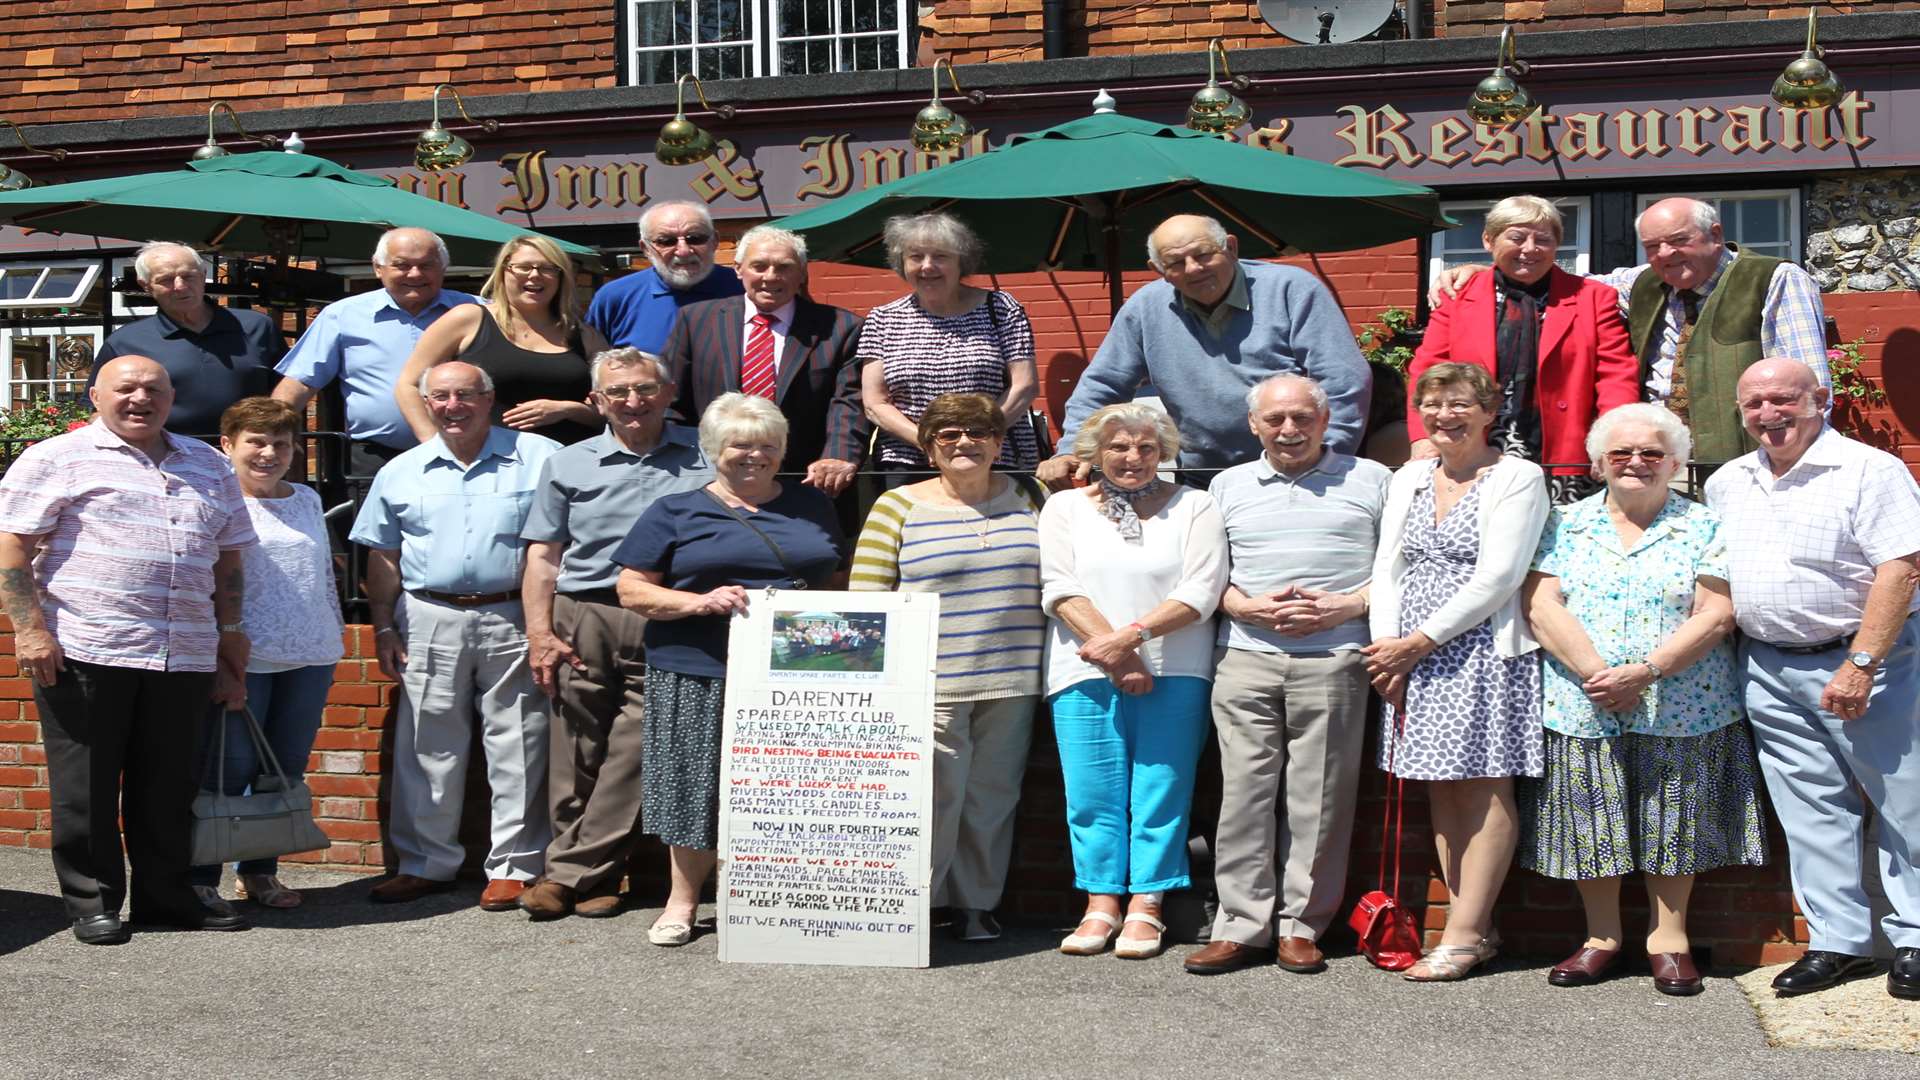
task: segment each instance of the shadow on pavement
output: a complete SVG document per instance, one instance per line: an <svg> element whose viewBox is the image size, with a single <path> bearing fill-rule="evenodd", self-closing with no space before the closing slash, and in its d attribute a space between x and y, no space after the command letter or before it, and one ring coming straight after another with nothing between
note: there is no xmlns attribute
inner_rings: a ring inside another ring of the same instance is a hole
<svg viewBox="0 0 1920 1080"><path fill-rule="evenodd" d="M0 889L0 956L8 955L36 944L50 937L66 932L71 923L62 900L57 896L11 889Z"/></svg>

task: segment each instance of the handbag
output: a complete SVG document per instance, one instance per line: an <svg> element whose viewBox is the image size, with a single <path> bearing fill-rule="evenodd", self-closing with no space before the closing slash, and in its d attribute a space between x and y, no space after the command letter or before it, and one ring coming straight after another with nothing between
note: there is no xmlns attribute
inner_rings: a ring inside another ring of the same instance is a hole
<svg viewBox="0 0 1920 1080"><path fill-rule="evenodd" d="M1396 709L1394 743L1390 745L1388 771L1394 785L1389 801L1383 808L1382 836L1384 840L1390 815L1392 821L1394 862L1391 891L1386 876L1386 847L1382 847L1378 874L1379 886L1361 897L1349 917L1349 925L1356 933L1361 951L1374 966L1389 971L1403 971L1413 966L1422 956L1422 938L1411 914L1398 900L1401 871L1401 841L1404 806L1404 780L1393 774L1393 762L1403 718Z"/></svg>
<svg viewBox="0 0 1920 1080"><path fill-rule="evenodd" d="M267 768L254 778L248 795L225 795L227 723L224 711L217 712L220 731L217 747L216 788L202 791L193 802L192 847L191 866L209 866L329 848L330 841L313 820L311 794L305 783L288 779L250 708L241 707L258 756Z"/></svg>

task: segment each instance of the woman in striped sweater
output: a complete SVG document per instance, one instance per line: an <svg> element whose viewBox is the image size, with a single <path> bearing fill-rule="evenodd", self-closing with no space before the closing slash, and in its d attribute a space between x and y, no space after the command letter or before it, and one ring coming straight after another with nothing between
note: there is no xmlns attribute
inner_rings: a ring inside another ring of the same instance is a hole
<svg viewBox="0 0 1920 1080"><path fill-rule="evenodd" d="M851 589L941 594L935 713L934 827L932 851L932 903L956 907L955 935L966 941L993 941L1001 931L991 912L1001 899L1010 852L1014 820L1040 688L1045 619L1039 605L1038 489L994 474L992 467L1006 437L1007 421L1002 409L984 393L944 394L930 403L918 423L918 443L940 475L887 492L875 504L857 542L850 583Z"/></svg>

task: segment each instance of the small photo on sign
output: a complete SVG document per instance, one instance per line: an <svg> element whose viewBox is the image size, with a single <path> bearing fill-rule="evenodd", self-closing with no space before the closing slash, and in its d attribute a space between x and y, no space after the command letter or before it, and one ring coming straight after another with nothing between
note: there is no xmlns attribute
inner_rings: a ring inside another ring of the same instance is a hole
<svg viewBox="0 0 1920 1080"><path fill-rule="evenodd" d="M877 673L884 671L887 616L885 612L852 612L807 611L775 613L770 653L770 670L778 672Z"/></svg>

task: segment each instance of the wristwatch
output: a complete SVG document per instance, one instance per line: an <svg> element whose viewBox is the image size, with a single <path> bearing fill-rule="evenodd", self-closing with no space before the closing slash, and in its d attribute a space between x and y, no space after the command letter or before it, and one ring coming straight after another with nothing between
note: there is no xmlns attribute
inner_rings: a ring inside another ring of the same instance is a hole
<svg viewBox="0 0 1920 1080"><path fill-rule="evenodd" d="M217 623L218 631L222 633L237 632L243 633L245 630L244 622L237 622L233 623Z"/></svg>
<svg viewBox="0 0 1920 1080"><path fill-rule="evenodd" d="M1866 671L1871 670L1877 662L1871 653L1864 651L1850 653L1847 658L1849 663L1859 669Z"/></svg>
<svg viewBox="0 0 1920 1080"><path fill-rule="evenodd" d="M1139 622L1134 622L1129 624L1129 628L1133 629L1142 643L1150 641L1154 636L1151 630Z"/></svg>
<svg viewBox="0 0 1920 1080"><path fill-rule="evenodd" d="M1655 682L1664 678L1665 671L1650 659L1640 661L1653 675Z"/></svg>

